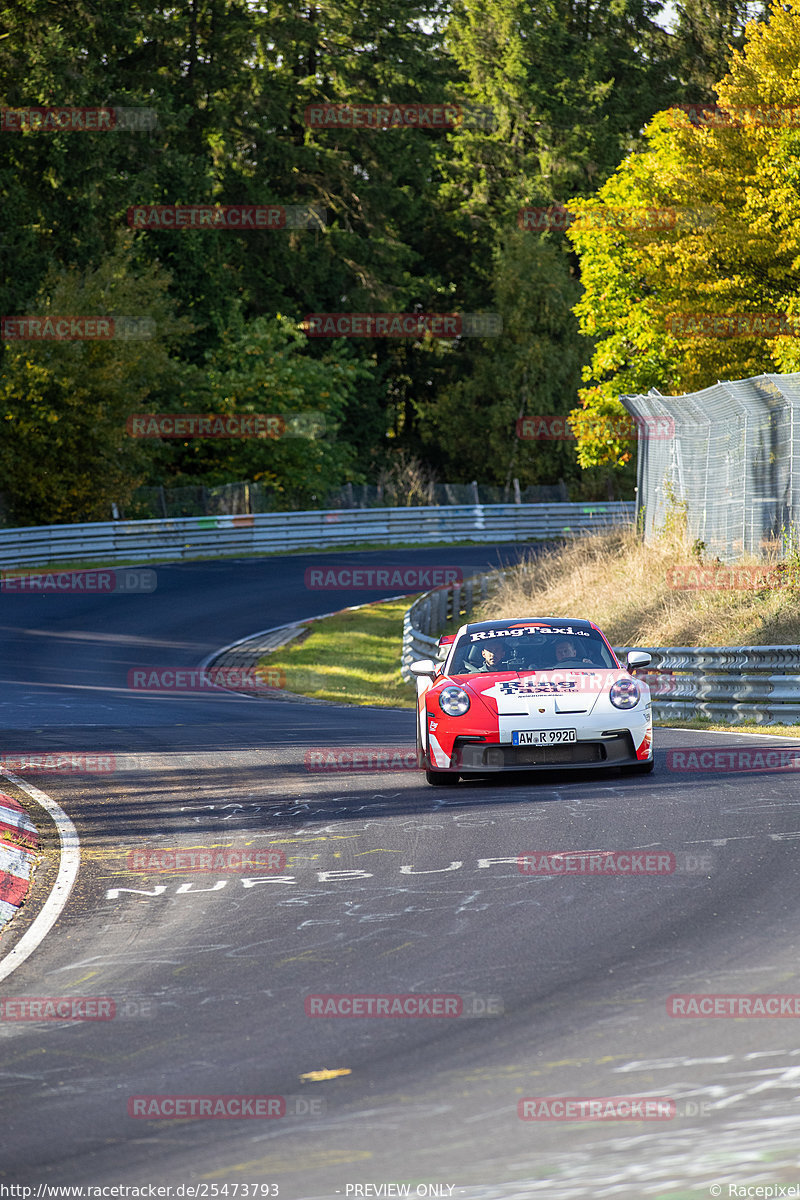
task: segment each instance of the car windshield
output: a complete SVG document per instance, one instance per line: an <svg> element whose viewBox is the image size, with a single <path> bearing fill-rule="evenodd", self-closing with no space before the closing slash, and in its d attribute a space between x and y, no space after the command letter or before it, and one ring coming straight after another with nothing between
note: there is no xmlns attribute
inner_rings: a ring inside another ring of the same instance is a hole
<svg viewBox="0 0 800 1200"><path fill-rule="evenodd" d="M506 671L554 670L584 667L615 668L615 663L604 641L594 630L582 630L574 633L522 632L498 629L462 635L456 645L449 674L465 674Z"/></svg>

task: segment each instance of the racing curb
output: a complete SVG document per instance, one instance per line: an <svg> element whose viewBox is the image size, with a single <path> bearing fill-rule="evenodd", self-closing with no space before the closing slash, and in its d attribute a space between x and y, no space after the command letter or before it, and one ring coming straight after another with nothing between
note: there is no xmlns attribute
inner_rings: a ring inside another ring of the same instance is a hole
<svg viewBox="0 0 800 1200"><path fill-rule="evenodd" d="M197 667L203 670L233 668L241 670L254 670L264 656L295 640L301 640L310 634L314 622L380 604L391 603L417 593L412 592L371 601L318 615L297 622L293 622L263 630L231 643L207 656ZM265 698L310 704L341 706L342 701L332 701L311 697L264 685L256 689L243 690L216 684L224 690L256 698Z"/></svg>
<svg viewBox="0 0 800 1200"><path fill-rule="evenodd" d="M39 844L38 832L27 812L18 801L6 793L0 793L0 931L24 903L30 887L37 863Z"/></svg>

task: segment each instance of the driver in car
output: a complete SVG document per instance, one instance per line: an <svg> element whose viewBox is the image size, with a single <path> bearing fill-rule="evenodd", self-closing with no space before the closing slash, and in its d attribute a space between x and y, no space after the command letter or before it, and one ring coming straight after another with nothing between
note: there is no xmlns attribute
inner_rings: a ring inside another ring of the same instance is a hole
<svg viewBox="0 0 800 1200"><path fill-rule="evenodd" d="M555 653L556 662L558 666L575 663L592 665L592 658L578 657L578 651L573 641L566 639L558 642L556 646Z"/></svg>
<svg viewBox="0 0 800 1200"><path fill-rule="evenodd" d="M481 649L481 664L474 669L476 673L495 672L514 669L510 664L510 652L507 646L502 644L492 647L486 646Z"/></svg>

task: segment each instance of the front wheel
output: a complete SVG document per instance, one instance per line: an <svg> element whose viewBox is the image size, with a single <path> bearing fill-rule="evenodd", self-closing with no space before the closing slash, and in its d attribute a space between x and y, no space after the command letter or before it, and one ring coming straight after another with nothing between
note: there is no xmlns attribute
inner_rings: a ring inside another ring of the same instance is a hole
<svg viewBox="0 0 800 1200"><path fill-rule="evenodd" d="M649 761L623 766L621 771L625 774L633 775L648 774L653 772L655 763L653 758Z"/></svg>
<svg viewBox="0 0 800 1200"><path fill-rule="evenodd" d="M457 773L438 771L433 771L426 769L425 774L427 783L434 786L451 786L458 783L460 777Z"/></svg>

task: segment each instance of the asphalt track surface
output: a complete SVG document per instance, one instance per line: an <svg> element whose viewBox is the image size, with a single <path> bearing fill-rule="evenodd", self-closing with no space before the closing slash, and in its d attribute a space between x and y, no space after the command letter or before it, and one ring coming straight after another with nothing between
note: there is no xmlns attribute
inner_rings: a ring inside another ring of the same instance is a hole
<svg viewBox="0 0 800 1200"><path fill-rule="evenodd" d="M798 930L800 796L795 773L668 771L664 751L681 746L757 747L756 738L659 730L652 777L585 774L492 778L433 790L413 770L317 775L304 767L305 751L323 746L408 747L413 741L412 713L214 694L138 695L126 690L127 670L141 666L195 666L218 646L253 632L371 598L374 594L309 592L303 585L304 568L329 562L495 565L512 547L305 556L161 566L155 593L139 596L0 596L3 656L0 719L3 753L102 752L118 756L113 775L25 776L59 802L78 827L83 857L79 878L61 917L34 954L0 985L1 997L113 996L119 1015L112 1021L0 1021L0 1185L83 1185L197 1185L197 1195L320 1197L411 1194L481 1199L730 1195L729 1186L800 1182L797 1019L676 1019L667 1015L667 996L677 993L799 993ZM280 847L289 860L280 875L154 875L126 870L126 854L139 846ZM680 869L666 876L532 877L519 874L516 855L531 851L646 849L675 853ZM455 994L495 1015L420 1019L307 1017L304 999L321 994ZM285 1096L288 1114L280 1119L148 1120L128 1116L130 1096ZM522 1121L520 1099L550 1097L670 1097L676 1116L662 1121ZM3 954L26 925L24 912L3 940ZM316 1080L302 1078L317 1071L347 1072Z"/></svg>

